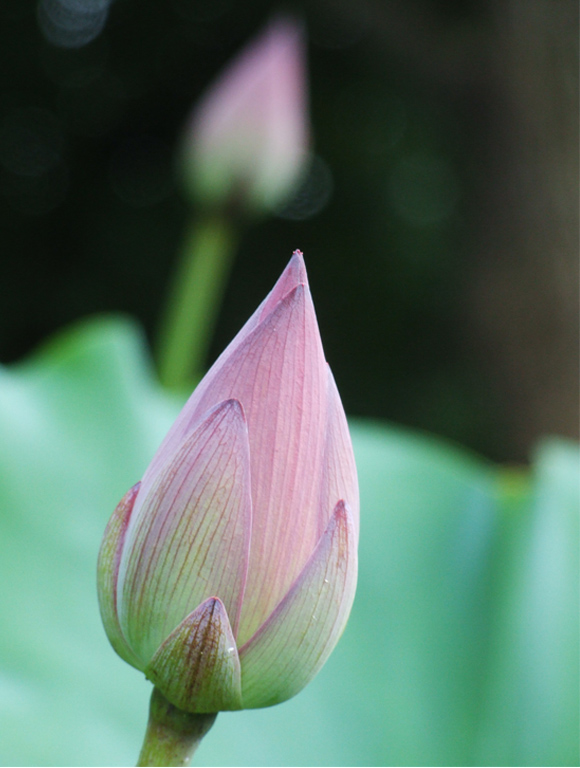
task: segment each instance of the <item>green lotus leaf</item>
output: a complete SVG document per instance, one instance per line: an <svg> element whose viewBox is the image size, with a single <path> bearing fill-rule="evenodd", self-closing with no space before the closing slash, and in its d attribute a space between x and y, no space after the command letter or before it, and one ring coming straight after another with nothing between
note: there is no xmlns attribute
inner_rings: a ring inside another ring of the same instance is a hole
<svg viewBox="0 0 580 768"><path fill-rule="evenodd" d="M351 430L362 492L358 590L349 623L334 653L315 680L294 699L269 709L221 713L196 755L196 762L206 766L243 765L578 764L578 446L553 438L537 448L531 471L502 469L443 441L386 424L351 420ZM183 402L158 387L141 331L127 319L100 317L68 329L24 363L0 368L0 562L2 631L0 640L0 763L6 765L134 765L145 729L151 683L113 653L101 623L96 590L96 561L106 523L127 488L139 480Z"/></svg>

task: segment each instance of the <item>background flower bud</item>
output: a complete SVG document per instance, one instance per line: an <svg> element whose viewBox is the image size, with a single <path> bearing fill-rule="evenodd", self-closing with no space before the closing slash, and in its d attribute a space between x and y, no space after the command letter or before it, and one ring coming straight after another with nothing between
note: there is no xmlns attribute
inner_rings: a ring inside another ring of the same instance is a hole
<svg viewBox="0 0 580 768"><path fill-rule="evenodd" d="M269 211L285 202L294 189L305 169L308 147L307 93L303 31L298 23L287 18L278 18L256 39L251 42L205 94L193 113L184 146L185 182L194 199L209 206L228 207L235 204L252 213Z"/></svg>
<svg viewBox="0 0 580 768"><path fill-rule="evenodd" d="M344 629L354 597L357 569L358 517L358 482L346 419L330 369L326 364L301 252L296 252L277 284L194 391L139 483L122 499L106 530L99 560L99 595L103 622L112 645L125 660L143 671L172 703L189 712L205 712L267 706L288 699L308 683L324 663Z"/></svg>

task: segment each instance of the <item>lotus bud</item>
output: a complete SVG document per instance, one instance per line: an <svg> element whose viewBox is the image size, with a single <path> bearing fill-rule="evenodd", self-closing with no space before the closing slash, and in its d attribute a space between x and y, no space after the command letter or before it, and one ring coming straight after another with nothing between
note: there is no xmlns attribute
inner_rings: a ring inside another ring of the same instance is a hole
<svg viewBox="0 0 580 768"><path fill-rule="evenodd" d="M252 41L202 98L193 113L184 145L185 182L194 199L210 207L239 208L248 213L263 213L280 206L294 190L304 171L308 150L307 95L303 33L300 25L288 18L278 18L256 39Z"/></svg>
<svg viewBox="0 0 580 768"><path fill-rule="evenodd" d="M140 482L125 494L107 526L99 557L98 582L101 614L110 642L121 657L144 673L173 705L188 712L202 713L270 706L298 693L322 667L343 631L355 596L359 508L357 475L347 423L335 383L325 359L302 256L297 250L274 288L199 384L164 440Z"/></svg>

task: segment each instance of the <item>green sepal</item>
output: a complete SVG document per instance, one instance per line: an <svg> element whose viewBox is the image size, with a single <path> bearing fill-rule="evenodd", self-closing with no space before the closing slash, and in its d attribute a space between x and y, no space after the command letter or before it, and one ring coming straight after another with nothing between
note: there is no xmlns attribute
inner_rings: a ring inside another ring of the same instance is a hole
<svg viewBox="0 0 580 768"><path fill-rule="evenodd" d="M186 617L159 647L145 670L145 674L173 705L187 712L196 713L210 713L225 710L236 710L242 708L240 664L236 644L225 607L219 598L211 597L205 601Z"/></svg>
<svg viewBox="0 0 580 768"><path fill-rule="evenodd" d="M117 588L119 568L125 536L129 521L140 486L140 482L132 487L123 497L117 506L110 519L105 531L98 558L97 575L97 587L99 604L102 620L108 639L118 655L131 665L142 671L143 665L129 645L120 626L118 615L118 599Z"/></svg>

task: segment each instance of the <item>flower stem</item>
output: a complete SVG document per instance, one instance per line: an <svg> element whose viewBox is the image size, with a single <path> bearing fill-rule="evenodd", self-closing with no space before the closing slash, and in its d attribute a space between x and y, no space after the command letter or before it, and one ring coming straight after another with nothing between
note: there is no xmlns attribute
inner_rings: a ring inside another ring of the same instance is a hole
<svg viewBox="0 0 580 768"><path fill-rule="evenodd" d="M157 688L154 688L151 699L148 724L142 749L139 757L138 766L187 766L205 734L209 731L217 716L217 713L205 714L193 714L182 711L170 703Z"/></svg>
<svg viewBox="0 0 580 768"><path fill-rule="evenodd" d="M193 224L189 225L184 238L183 249L169 294L158 340L158 366L161 382L170 389L182 389L189 387L201 378L208 349L230 269L237 240L236 228L226 216L207 214Z"/></svg>

